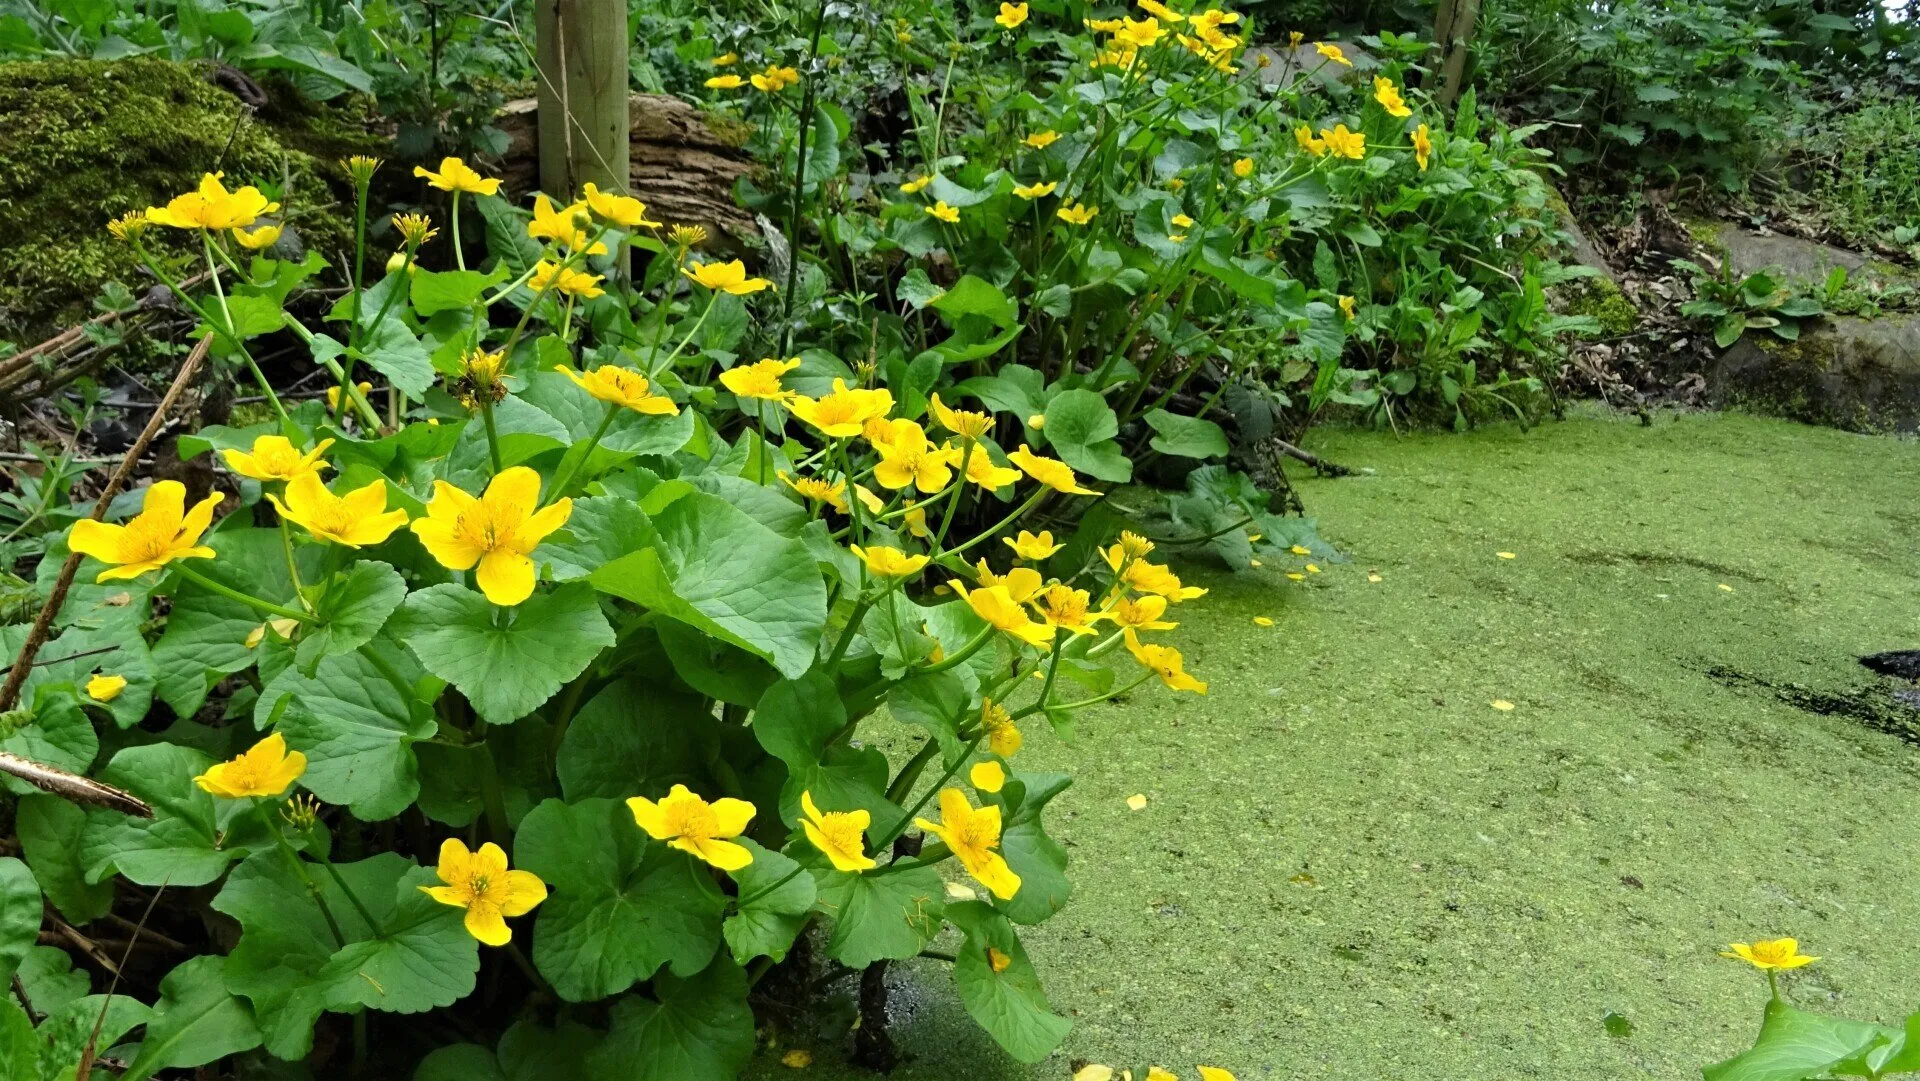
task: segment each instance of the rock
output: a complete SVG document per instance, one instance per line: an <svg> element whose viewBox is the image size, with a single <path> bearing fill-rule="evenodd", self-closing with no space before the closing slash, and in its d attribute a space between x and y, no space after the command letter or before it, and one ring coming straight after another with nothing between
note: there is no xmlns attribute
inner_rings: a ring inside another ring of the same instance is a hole
<svg viewBox="0 0 1920 1081"><path fill-rule="evenodd" d="M1638 327L1641 313L1623 291L1609 261L1584 231L1561 194L1549 184L1547 188L1547 207L1553 214L1554 222L1569 238L1565 263L1592 268L1592 275L1569 280L1553 288L1552 297L1555 309L1564 314L1593 316L1600 322L1602 335L1607 338L1621 338Z"/></svg>
<svg viewBox="0 0 1920 1081"><path fill-rule="evenodd" d="M735 181L756 167L723 122L674 96L635 93L630 100L630 193L648 204L650 217L666 224L698 224L709 231L708 248L738 249L740 240L760 234L751 213L740 207L732 195ZM495 122L510 140L501 171L507 189L515 199L538 189L537 106L534 98L509 102Z"/></svg>
<svg viewBox="0 0 1920 1081"><path fill-rule="evenodd" d="M1247 50L1243 55L1243 64L1247 69L1255 71L1258 81L1267 86L1289 86L1304 73L1328 85L1344 81L1349 81L1380 66L1377 60L1353 43L1337 42L1343 53L1352 63L1351 67L1328 62L1317 52L1313 43L1303 43L1297 46L1262 46Z"/></svg>
<svg viewBox="0 0 1920 1081"><path fill-rule="evenodd" d="M1779 271L1787 281L1804 287L1822 284L1834 267L1845 268L1855 280L1870 280L1882 285L1904 281L1912 285L1917 279L1913 273L1850 250L1792 236L1758 232L1729 223L1694 223L1690 227L1696 238L1719 257L1725 266L1742 277L1765 270Z"/></svg>
<svg viewBox="0 0 1920 1081"><path fill-rule="evenodd" d="M352 244L349 189L335 159L354 153L378 153L381 145L352 115L304 104L289 90L269 87L267 108L257 112L227 90L210 83L217 67L140 57L114 61L52 60L0 65L0 207L7 225L0 247L0 338L32 343L87 317L103 283L117 279L138 294L150 285L128 246L109 237L106 222L192 189L205 171L223 171L230 185L256 182L283 185L288 231L329 257ZM167 230L157 230L152 243L168 248Z"/></svg>
<svg viewBox="0 0 1920 1081"><path fill-rule="evenodd" d="M1783 341L1766 332L1750 332L1720 356L1709 378L1709 391L1716 404L1738 406L1805 422L1864 432L1920 431L1920 315L1904 314L1871 319L1840 317L1807 323L1798 342Z"/></svg>

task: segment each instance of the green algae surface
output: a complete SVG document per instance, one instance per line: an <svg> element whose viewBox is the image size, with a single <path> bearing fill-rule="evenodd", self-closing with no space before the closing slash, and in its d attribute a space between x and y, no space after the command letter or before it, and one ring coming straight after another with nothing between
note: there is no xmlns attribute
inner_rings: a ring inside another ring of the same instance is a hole
<svg viewBox="0 0 1920 1081"><path fill-rule="evenodd" d="M1849 697L1878 679L1855 663L1861 653L1920 646L1914 572L1920 527L1920 446L1734 415L1691 415L1640 425L1592 416L1536 429L1490 428L1464 436L1317 432L1312 450L1373 474L1302 485L1323 533L1353 556L1298 585L1273 575L1186 574L1214 592L1179 609L1178 639L1209 696L1150 694L1085 715L1076 747L1034 731L1018 766L1072 771L1078 782L1054 804L1049 828L1071 851L1075 897L1058 917L1022 935L1056 1006L1077 1022L1063 1049L1037 1068L1014 1064L965 1015L938 960L899 966L890 1029L909 1060L892 1076L905 1079L1064 1078L1073 1059L1196 1076L1195 1063L1226 1066L1245 1079L1688 1078L1751 1043L1766 990L1758 972L1717 955L1727 942L1792 934L1823 961L1786 979L1788 998L1809 1008L1896 1024L1920 1004L1920 893L1909 870L1920 857L1920 753L1850 717L1795 708L1781 694ZM841 1063L842 1041L800 1032L759 1059L757 1076L866 1077ZM815 1065L796 1073L775 1060L792 1046L811 1050ZM884 742L894 755L915 745L902 732Z"/></svg>

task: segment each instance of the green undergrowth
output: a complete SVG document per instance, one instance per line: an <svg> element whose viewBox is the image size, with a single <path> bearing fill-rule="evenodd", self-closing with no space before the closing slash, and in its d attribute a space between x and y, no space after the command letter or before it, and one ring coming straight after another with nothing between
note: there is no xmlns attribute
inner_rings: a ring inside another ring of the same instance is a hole
<svg viewBox="0 0 1920 1081"><path fill-rule="evenodd" d="M1920 905L1908 870L1920 856L1920 755L1854 717L1789 705L1853 700L1876 679L1854 662L1864 652L1920 646L1913 616L1920 446L1734 415L1689 415L1640 426L1592 416L1530 431L1490 426L1464 436L1320 432L1311 449L1374 475L1304 482L1302 494L1326 534L1354 557L1305 582L1210 575L1214 595L1187 616L1181 644L1211 695L1143 698L1084 716L1077 747L1033 732L1021 766L1072 770L1055 829L1073 857L1074 900L1029 942L1054 1001L1077 1025L1055 1060L1029 1070L1007 1060L965 1018L941 962L915 961L895 982L893 1032L909 1060L896 1079L1064 1078L1069 1058L1195 1075L1195 1062L1231 1067L1240 1078L1682 1078L1751 1044L1765 990L1756 972L1715 955L1727 942L1792 934L1823 961L1789 980L1789 999L1813 1009L1896 1024L1917 1006L1910 974L1920 962ZM839 1040L802 1031L782 1047L812 1050L816 1063L798 1074L761 1055L762 1076L873 1077L840 1065ZM1631 1035L1608 1035L1608 1014L1626 1019Z"/></svg>

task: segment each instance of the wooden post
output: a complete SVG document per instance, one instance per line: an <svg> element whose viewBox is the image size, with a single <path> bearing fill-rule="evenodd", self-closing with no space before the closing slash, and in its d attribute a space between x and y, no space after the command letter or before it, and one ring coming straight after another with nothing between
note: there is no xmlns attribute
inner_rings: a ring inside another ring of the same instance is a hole
<svg viewBox="0 0 1920 1081"><path fill-rule="evenodd" d="M562 202L577 196L583 184L591 181L603 190L625 193L629 185L629 99L627 9L624 0L536 0L536 48L538 68L538 133L540 186L550 197Z"/></svg>
<svg viewBox="0 0 1920 1081"><path fill-rule="evenodd" d="M1461 91L1481 0L1440 0L1436 5L1435 44L1440 53L1440 81L1435 98L1442 107L1450 107L1457 101Z"/></svg>

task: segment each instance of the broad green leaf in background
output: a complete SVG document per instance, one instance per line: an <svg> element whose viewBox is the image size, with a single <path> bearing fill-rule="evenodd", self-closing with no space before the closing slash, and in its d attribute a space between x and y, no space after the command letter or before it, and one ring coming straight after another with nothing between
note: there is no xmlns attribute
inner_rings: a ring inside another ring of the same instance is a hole
<svg viewBox="0 0 1920 1081"><path fill-rule="evenodd" d="M98 1052L112 1048L131 1030L152 1020L154 1012L151 1007L125 994L109 996L96 994L79 997L60 1005L43 1005L41 999L29 996L36 1009L47 1011L37 1031L41 1046L41 1073L37 1075L14 1073L12 1077L35 1077L37 1081L61 1081L69 1077L90 1040Z"/></svg>
<svg viewBox="0 0 1920 1081"><path fill-rule="evenodd" d="M435 901L421 890L442 883L432 867L417 867L402 861L398 879L385 894L355 887L382 932L354 941L359 931L348 931L349 944L334 953L315 978L327 987L327 1009L350 1013L358 1006L408 1015L454 1004L473 990L479 966L478 944L463 926L464 910ZM386 861L379 869L385 875L398 857L385 853L363 862ZM336 913L344 928L359 916Z"/></svg>
<svg viewBox="0 0 1920 1081"><path fill-rule="evenodd" d="M243 603L225 597L184 579L175 585L166 627L152 649L158 694L179 716L190 717L199 710L213 684L225 675L252 666L257 654L244 644L249 634L265 618ZM219 558L204 561L196 570L222 584L280 604L293 602L292 584L287 576L279 530L228 528L215 533L210 541Z"/></svg>
<svg viewBox="0 0 1920 1081"><path fill-rule="evenodd" d="M115 892L111 881L89 885L79 854L88 816L83 808L59 797L43 792L19 798L16 814L16 829L27 863L47 898L70 924L83 925L106 914L111 908Z"/></svg>
<svg viewBox="0 0 1920 1081"><path fill-rule="evenodd" d="M1119 429L1117 416L1100 395L1089 390L1077 389L1063 392L1054 397L1045 410L1045 431L1049 442L1061 459L1077 470L1108 482L1125 483L1132 478L1132 464L1114 441Z"/></svg>
<svg viewBox="0 0 1920 1081"><path fill-rule="evenodd" d="M1071 784L1071 778L1063 774L1017 774L1002 792L1003 798L1019 792L1021 801L1005 809L1005 820L1012 823L1002 834L1001 851L1011 868L1021 877L1021 887L1013 898L1003 901L995 899L994 905L1013 922L1029 925L1041 923L1065 906L1071 894L1071 882L1066 873L1068 859L1065 849L1043 831L1040 816L1046 804Z"/></svg>
<svg viewBox="0 0 1920 1081"><path fill-rule="evenodd" d="M1202 418L1181 416L1162 409L1153 409L1144 418L1157 434L1149 441L1152 448L1166 454L1192 458L1224 457L1230 452L1226 435L1218 424Z"/></svg>
<svg viewBox="0 0 1920 1081"><path fill-rule="evenodd" d="M885 757L877 749L852 747L844 737L848 713L830 676L816 670L799 679L783 681L767 689L755 711L751 728L762 748L787 764L789 775L781 795L780 816L787 825L797 825L801 818L801 794L810 791L819 807L833 811L869 809L876 824L896 822L904 812L884 796L889 772Z"/></svg>
<svg viewBox="0 0 1920 1081"><path fill-rule="evenodd" d="M565 797L577 801L591 796L618 799L636 795L659 799L677 782L699 791L708 775L706 765L718 751L718 731L706 700L660 688L658 680L635 674L608 685L578 710L568 726L557 757L557 772Z"/></svg>
<svg viewBox="0 0 1920 1081"><path fill-rule="evenodd" d="M459 688L482 719L494 724L509 723L533 711L588 666L601 650L614 644L614 633L601 612L596 592L584 585L564 585L550 592L537 592L513 609L498 609L481 594L458 584L443 584L409 595L395 625L395 636L404 641L427 670Z"/></svg>
<svg viewBox="0 0 1920 1081"><path fill-rule="evenodd" d="M143 819L104 809L88 809L80 855L89 881L99 883L116 870L135 883L148 886L192 887L215 881L231 862L273 842L244 801L220 801L226 805L217 808L215 799L192 782L214 762L209 756L186 746L162 743L128 748L115 754L98 779L133 793L154 807L155 818Z"/></svg>
<svg viewBox="0 0 1920 1081"><path fill-rule="evenodd" d="M615 994L655 974L664 964L681 975L701 972L721 942L721 915L725 902L705 864L646 836L622 801L596 798L569 805L553 799L543 802L522 820L515 842L515 861L546 881L553 893L538 910L532 960L563 998L588 1002Z"/></svg>
<svg viewBox="0 0 1920 1081"><path fill-rule="evenodd" d="M945 907L943 879L931 866L882 875L850 874L826 868L816 870L821 905L833 914L834 922L825 947L828 956L851 968L862 969L879 960L902 960L917 955L939 932ZM892 824L875 820L876 830Z"/></svg>
<svg viewBox="0 0 1920 1081"><path fill-rule="evenodd" d="M37 1010L50 1014L57 1012L66 1005L87 995L91 982L88 972L74 970L71 956L58 947L35 945L28 953L16 973L30 1001L34 1003Z"/></svg>
<svg viewBox="0 0 1920 1081"><path fill-rule="evenodd" d="M310 669L321 657L349 652L371 640L405 599L407 591L404 580L389 564L362 560L354 564L327 597L321 626L305 628L299 637L295 657L300 666Z"/></svg>
<svg viewBox="0 0 1920 1081"><path fill-rule="evenodd" d="M203 1065L259 1046L262 1038L247 1004L227 990L224 978L225 957L205 954L185 961L170 972L160 983L161 995L146 1026L139 1050L123 1078L139 1080L161 1069L182 1069Z"/></svg>
<svg viewBox="0 0 1920 1081"><path fill-rule="evenodd" d="M769 956L775 963L782 961L808 920L816 898L816 885L811 873L792 874L802 866L782 853L771 851L746 837L738 841L753 853L753 863L731 874L737 885L737 896L750 902L725 919L723 933L735 961L743 965L756 957Z"/></svg>
<svg viewBox="0 0 1920 1081"><path fill-rule="evenodd" d="M308 770L298 782L325 802L347 806L361 820L376 821L397 815L416 799L419 789L417 764L411 744L434 736L438 726L431 707L398 689L366 653L374 649L404 666L406 662L390 639L376 640L356 652L322 658L311 677L289 667L260 693L254 712L255 725L263 728L278 713L277 727L291 748L308 755Z"/></svg>
<svg viewBox="0 0 1920 1081"><path fill-rule="evenodd" d="M1880 1062L1904 1037L1902 1030L1799 1010L1778 999L1770 999L1765 1008L1761 1030L1752 1049L1703 1070L1705 1081L1795 1081L1838 1074L1866 1077L1878 1070Z"/></svg>
<svg viewBox="0 0 1920 1081"><path fill-rule="evenodd" d="M410 273L409 296L416 313L423 317L443 311L467 309L491 287L505 281L507 277L504 265L496 264L495 270L489 273L472 270L434 271L417 268Z"/></svg>
<svg viewBox="0 0 1920 1081"><path fill-rule="evenodd" d="M1071 1021L1052 1012L1032 965L1008 919L982 902L972 901L948 905L945 916L966 935L953 967L960 996L970 1016L1019 1062L1034 1063L1043 1060L1058 1047L1071 1027ZM997 972L995 960L1002 961Z"/></svg>
<svg viewBox="0 0 1920 1081"><path fill-rule="evenodd" d="M658 538L656 546L636 551L594 571L589 579L597 588L651 608L658 615L680 621L736 644L771 661L784 675L797 676L812 665L826 616L826 588L814 559L800 540L780 536L721 498L698 492L680 497L651 519Z"/></svg>
<svg viewBox="0 0 1920 1081"><path fill-rule="evenodd" d="M42 685L32 694L31 721L20 725L0 743L1 750L38 762L78 773L87 773L98 752L100 743L93 722L86 716L74 692L64 686ZM23 796L39 790L10 775L5 778L7 790Z"/></svg>
<svg viewBox="0 0 1920 1081"><path fill-rule="evenodd" d="M754 1046L753 1014L747 1003L748 986L744 971L724 954L700 973L687 979L665 972L652 982L658 1003L636 997L624 998L613 1006L608 1037L588 1058L590 1076L618 1081L732 1081L751 1057Z"/></svg>
<svg viewBox="0 0 1920 1081"><path fill-rule="evenodd" d="M982 279L967 273L929 305L944 316L949 324L957 326L961 317L970 315L984 317L1002 330L1015 326L1019 320L1019 308L1017 303L1006 296L1003 291Z"/></svg>
<svg viewBox="0 0 1920 1081"><path fill-rule="evenodd" d="M6 1066L6 1081L37 1081L40 1076L42 1052L40 1039L31 1020L10 994L0 999L0 1063Z"/></svg>
<svg viewBox="0 0 1920 1081"><path fill-rule="evenodd" d="M27 865L17 858L0 858L0 987L7 987L24 959L36 943L42 915L41 891Z"/></svg>

